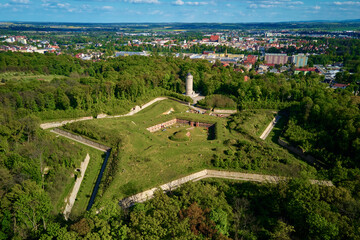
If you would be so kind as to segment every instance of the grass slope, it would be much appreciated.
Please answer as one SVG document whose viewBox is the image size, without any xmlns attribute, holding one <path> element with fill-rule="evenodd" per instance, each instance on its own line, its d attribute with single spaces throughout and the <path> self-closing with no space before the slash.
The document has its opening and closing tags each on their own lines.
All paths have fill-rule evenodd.
<svg viewBox="0 0 360 240">
<path fill-rule="evenodd" d="M 104 159 L 104 153 L 101 151 L 92 148 L 77 142 L 68 139 L 60 136 L 57 138 L 52 138 L 56 141 L 63 141 L 68 143 L 74 146 L 71 152 L 77 156 L 74 163 L 75 165 L 74 169 L 64 170 L 66 169 L 61 169 L 62 173 L 58 173 L 58 177 L 54 183 L 54 187 L 52 189 L 49 193 L 54 204 L 54 213 L 62 213 L 65 207 L 65 200 L 70 194 L 72 190 L 75 183 L 74 172 L 75 174 L 75 169 L 80 167 L 81 162 L 85 159 L 87 152 L 90 156 L 90 161 L 83 180 L 70 216 L 73 220 L 74 219 L 79 216 L 86 211 L 86 208 L 88 203 L 94 186 Z M 53 136 L 51 133 L 46 133 L 50 135 Z"/>
</svg>

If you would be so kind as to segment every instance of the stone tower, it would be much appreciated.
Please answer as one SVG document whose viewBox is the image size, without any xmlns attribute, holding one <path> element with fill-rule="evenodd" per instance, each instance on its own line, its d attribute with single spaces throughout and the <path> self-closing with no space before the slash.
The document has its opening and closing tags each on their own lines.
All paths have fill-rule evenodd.
<svg viewBox="0 0 360 240">
<path fill-rule="evenodd" d="M 192 77 L 191 73 L 188 73 L 187 77 L 186 78 L 186 95 L 189 96 L 193 95 L 194 94 L 193 89 L 193 75 Z"/>
</svg>

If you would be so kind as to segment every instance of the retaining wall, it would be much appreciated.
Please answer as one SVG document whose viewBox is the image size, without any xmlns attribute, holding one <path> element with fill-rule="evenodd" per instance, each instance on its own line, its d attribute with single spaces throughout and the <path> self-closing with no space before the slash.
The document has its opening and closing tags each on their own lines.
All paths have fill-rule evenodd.
<svg viewBox="0 0 360 240">
<path fill-rule="evenodd" d="M 280 145 L 297 155 L 306 161 L 311 164 L 326 165 L 312 156 L 305 154 L 305 152 L 299 147 L 295 147 L 282 140 L 281 138 L 278 138 L 278 141 L 279 145 Z"/>
<path fill-rule="evenodd" d="M 93 147 L 103 151 L 105 152 L 109 150 L 110 148 L 110 147 L 103 145 L 85 138 L 80 136 L 63 130 L 56 128 L 51 131 L 74 140 L 84 144 L 89 145 Z"/>
<path fill-rule="evenodd" d="M 219 114 L 233 114 L 237 113 L 237 110 L 232 110 L 218 109 L 214 109 L 213 112 Z"/>
<path fill-rule="evenodd" d="M 127 208 L 131 206 L 136 203 L 140 203 L 153 198 L 155 191 L 160 190 L 165 191 L 169 191 L 173 190 L 177 188 L 183 184 L 190 181 L 198 181 L 205 178 L 220 178 L 227 179 L 248 181 L 259 182 L 264 182 L 277 183 L 281 181 L 289 180 L 289 178 L 278 176 L 265 175 L 244 173 L 238 172 L 221 171 L 215 170 L 206 170 L 201 171 L 179 179 L 172 181 L 168 183 L 164 184 L 157 188 L 153 188 L 145 191 L 123 199 L 119 203 L 123 208 Z M 328 181 L 310 180 L 311 184 L 315 184 L 329 186 L 333 186 L 332 182 Z"/>
<path fill-rule="evenodd" d="M 164 128 L 168 127 L 177 123 L 177 119 L 172 119 L 172 120 L 165 122 L 152 126 L 146 129 L 152 133 L 153 132 L 155 132 L 161 130 L 163 128 Z"/>
<path fill-rule="evenodd" d="M 69 198 L 64 202 L 67 202 L 66 207 L 65 205 L 64 216 L 65 220 L 68 220 L 70 214 L 73 206 L 74 204 L 79 190 L 83 179 L 85 175 L 86 169 L 87 169 L 90 158 L 89 154 L 87 154 L 86 157 L 82 163 L 81 161 L 80 170 L 80 175 L 76 180 L 72 191 Z"/>
<path fill-rule="evenodd" d="M 224 178 L 242 180 L 247 181 L 260 182 L 264 182 L 277 183 L 280 181 L 288 180 L 287 179 L 286 177 L 277 176 L 265 175 L 257 174 L 253 174 L 237 172 L 222 171 L 214 170 L 207 170 L 207 176 L 205 177 L 218 178 Z"/>
<path fill-rule="evenodd" d="M 151 189 L 137 194 L 124 199 L 119 203 L 122 207 L 127 208 L 131 206 L 135 203 L 140 203 L 152 198 L 156 190 L 160 189 L 164 191 L 169 191 L 175 189 L 181 185 L 187 182 L 206 176 L 208 170 L 204 170 L 190 175 L 170 182 L 162 185 L 160 187 Z"/>
<path fill-rule="evenodd" d="M 64 125 L 68 123 L 71 123 L 81 121 L 90 120 L 94 118 L 91 116 L 88 117 L 86 117 L 70 120 L 66 120 L 57 122 L 53 122 L 40 124 L 40 126 L 42 129 L 46 129 L 59 127 Z"/>
</svg>

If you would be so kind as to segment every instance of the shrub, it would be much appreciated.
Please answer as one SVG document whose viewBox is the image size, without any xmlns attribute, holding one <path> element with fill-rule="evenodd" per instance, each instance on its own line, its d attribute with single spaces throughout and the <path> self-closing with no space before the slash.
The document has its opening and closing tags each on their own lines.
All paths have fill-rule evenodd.
<svg viewBox="0 0 360 240">
<path fill-rule="evenodd" d="M 212 108 L 231 109 L 235 109 L 237 108 L 237 104 L 230 98 L 226 96 L 222 95 L 212 95 L 208 96 L 204 99 L 199 101 L 197 104 L 206 108 Z"/>
</svg>

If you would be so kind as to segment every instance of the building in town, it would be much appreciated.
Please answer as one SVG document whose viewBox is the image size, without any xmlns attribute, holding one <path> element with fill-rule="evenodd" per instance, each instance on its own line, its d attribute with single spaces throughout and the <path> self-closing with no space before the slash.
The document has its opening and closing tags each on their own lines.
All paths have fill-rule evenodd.
<svg viewBox="0 0 360 240">
<path fill-rule="evenodd" d="M 291 62 L 295 64 L 295 67 L 300 68 L 307 66 L 308 62 L 308 57 L 306 55 L 302 54 L 297 54 L 299 55 L 294 55 L 292 56 L 292 60 Z"/>
<path fill-rule="evenodd" d="M 284 64 L 288 63 L 289 57 L 285 54 L 265 54 L 265 63 L 270 65 L 274 65 L 276 64 L 280 65 L 280 64 L 284 65 Z"/>
</svg>

